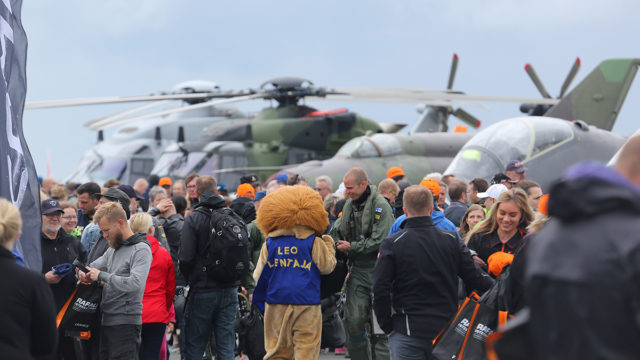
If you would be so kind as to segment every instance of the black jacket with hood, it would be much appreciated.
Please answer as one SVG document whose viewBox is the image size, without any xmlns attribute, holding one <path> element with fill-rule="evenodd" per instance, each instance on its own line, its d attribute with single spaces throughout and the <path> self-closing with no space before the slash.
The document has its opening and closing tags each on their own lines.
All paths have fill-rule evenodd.
<svg viewBox="0 0 640 360">
<path fill-rule="evenodd" d="M 637 359 L 640 353 L 640 266 L 640 189 L 616 172 L 599 165 L 586 163 L 574 166 L 565 173 L 565 181 L 555 185 L 550 192 L 549 213 L 552 218 L 528 245 L 527 266 L 525 277 L 525 296 L 531 312 L 530 329 L 532 347 L 537 350 L 536 359 Z"/>
<path fill-rule="evenodd" d="M 190 286 L 190 291 L 197 291 L 229 288 L 238 286 L 240 282 L 226 283 L 219 283 L 212 279 L 202 270 L 204 250 L 209 240 L 209 229 L 210 216 L 202 212 L 199 208 L 204 208 L 208 211 L 226 207 L 226 203 L 223 198 L 209 190 L 204 192 L 200 197 L 200 201 L 194 208 L 194 209 L 185 219 L 180 240 L 180 245 L 178 254 L 180 270 L 185 279 Z"/>
</svg>

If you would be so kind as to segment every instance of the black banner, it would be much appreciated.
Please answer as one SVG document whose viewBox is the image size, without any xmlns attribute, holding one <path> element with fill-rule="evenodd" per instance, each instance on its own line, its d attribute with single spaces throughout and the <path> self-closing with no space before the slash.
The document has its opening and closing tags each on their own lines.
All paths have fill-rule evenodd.
<svg viewBox="0 0 640 360">
<path fill-rule="evenodd" d="M 26 70 L 27 38 L 21 22 L 21 10 L 22 0 L 2 0 L 0 4 L 0 186 L 0 196 L 10 200 L 20 209 L 23 222 L 22 234 L 17 244 L 18 251 L 22 254 L 27 266 L 39 272 L 41 271 L 40 235 L 41 229 L 41 219 L 39 201 L 39 186 L 34 165 L 23 134 L 22 117 L 26 94 Z"/>
</svg>

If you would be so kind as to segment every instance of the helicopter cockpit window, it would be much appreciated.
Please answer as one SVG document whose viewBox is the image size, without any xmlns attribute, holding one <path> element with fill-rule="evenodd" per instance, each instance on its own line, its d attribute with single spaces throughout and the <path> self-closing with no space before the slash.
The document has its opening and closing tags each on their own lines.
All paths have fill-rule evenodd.
<svg viewBox="0 0 640 360">
<path fill-rule="evenodd" d="M 344 144 L 338 151 L 336 155 L 344 157 L 363 158 L 379 157 L 380 155 L 378 151 L 374 145 L 367 138 L 363 137 L 359 137 L 351 140 Z"/>
<path fill-rule="evenodd" d="M 107 179 L 111 178 L 120 179 L 126 169 L 127 160 L 123 158 L 105 158 L 102 163 L 100 167 L 93 172 L 93 177 L 100 179 Z"/>
<path fill-rule="evenodd" d="M 198 172 L 199 174 L 204 175 L 214 175 L 213 171 L 218 170 L 218 155 L 215 155 L 215 154 L 210 157 Z"/>
<path fill-rule="evenodd" d="M 377 147 L 382 153 L 381 156 L 388 156 L 400 154 L 402 153 L 402 148 L 400 143 L 394 136 L 387 134 L 374 134 L 370 139 Z"/>
<path fill-rule="evenodd" d="M 165 176 L 169 175 L 173 165 L 179 158 L 183 157 L 183 154 L 180 152 L 169 152 L 161 155 L 151 173 L 161 176 Z"/>
<path fill-rule="evenodd" d="M 570 122 L 565 122 L 551 121 L 550 119 L 540 118 L 531 119 L 531 122 L 535 130 L 535 138 L 533 147 L 530 156 L 532 157 L 550 148 L 571 138 L 573 134 Z"/>
<path fill-rule="evenodd" d="M 511 160 L 524 160 L 528 155 L 532 137 L 532 129 L 528 123 L 529 120 L 521 119 L 514 119 L 504 121 L 494 124 L 480 132 L 467 143 L 464 148 L 473 147 L 483 148 L 488 150 L 496 156 L 504 164 Z"/>
<path fill-rule="evenodd" d="M 202 152 L 192 152 L 188 154 L 186 161 L 182 158 L 184 160 L 174 164 L 174 166 L 170 174 L 177 177 L 182 178 L 186 178 L 187 175 L 195 170 L 196 166 L 199 164 L 206 154 Z"/>
</svg>

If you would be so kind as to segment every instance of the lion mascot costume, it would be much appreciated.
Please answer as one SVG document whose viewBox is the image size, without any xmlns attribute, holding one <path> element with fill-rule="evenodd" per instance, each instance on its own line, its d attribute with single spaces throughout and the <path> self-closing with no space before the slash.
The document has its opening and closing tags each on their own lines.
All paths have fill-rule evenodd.
<svg viewBox="0 0 640 360">
<path fill-rule="evenodd" d="M 268 238 L 262 247 L 259 259 L 253 275 L 257 283 L 252 300 L 264 311 L 265 355 L 264 359 L 291 359 L 295 356 L 295 360 L 317 359 L 320 351 L 322 326 L 321 299 L 320 292 L 321 274 L 330 274 L 336 266 L 334 242 L 330 236 L 321 236 L 325 231 L 329 223 L 320 195 L 309 187 L 297 185 L 283 188 L 265 197 L 262 201 L 257 214 L 257 225 Z"/>
</svg>

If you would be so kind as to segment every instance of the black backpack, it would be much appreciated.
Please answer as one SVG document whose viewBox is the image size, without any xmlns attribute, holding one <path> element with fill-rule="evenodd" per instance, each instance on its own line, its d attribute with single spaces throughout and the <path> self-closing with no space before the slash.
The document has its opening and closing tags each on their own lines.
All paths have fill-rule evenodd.
<svg viewBox="0 0 640 360">
<path fill-rule="evenodd" d="M 202 258 L 203 262 L 202 269 L 211 279 L 224 283 L 231 283 L 239 280 L 249 272 L 250 268 L 249 261 L 249 245 L 247 229 L 245 224 L 242 219 L 229 208 L 222 208 L 210 210 L 210 213 L 207 208 L 199 207 L 198 210 L 210 216 L 209 231 L 209 240 L 202 253 Z"/>
</svg>

